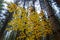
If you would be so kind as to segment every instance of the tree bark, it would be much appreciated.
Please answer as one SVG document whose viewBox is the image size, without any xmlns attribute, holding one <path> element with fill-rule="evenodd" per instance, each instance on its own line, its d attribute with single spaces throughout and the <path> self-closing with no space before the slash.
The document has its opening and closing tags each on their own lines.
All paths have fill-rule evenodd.
<svg viewBox="0 0 60 40">
<path fill-rule="evenodd" d="M 12 13 L 6 12 L 10 14 L 9 15 L 5 20 L 4 24 L 0 31 L 0 40 L 2 40 L 2 37 L 5 30 L 8 22 L 9 22 L 10 19 L 11 21 Z"/>
<path fill-rule="evenodd" d="M 49 22 L 50 23 L 52 28 L 53 28 L 54 34 L 55 38 L 54 36 L 55 40 L 60 40 L 60 26 L 59 22 L 56 18 L 53 11 L 52 7 L 49 5 L 48 0 L 38 0 L 40 1 L 41 9 L 45 10 L 46 11 L 48 16 Z M 48 38 L 49 38 L 49 37 L 48 36 Z"/>
<path fill-rule="evenodd" d="M 45 0 L 45 4 L 47 8 L 48 16 L 49 21 L 54 31 L 55 40 L 60 40 L 60 24 L 56 17 L 55 16 L 52 8 L 49 4 L 47 0 Z"/>
</svg>

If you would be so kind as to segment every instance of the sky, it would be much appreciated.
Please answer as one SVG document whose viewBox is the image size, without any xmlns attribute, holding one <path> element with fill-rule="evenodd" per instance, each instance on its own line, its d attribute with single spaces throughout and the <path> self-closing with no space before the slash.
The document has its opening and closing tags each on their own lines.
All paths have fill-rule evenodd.
<svg viewBox="0 0 60 40">
<path fill-rule="evenodd" d="M 14 2 L 14 0 L 3 0 L 9 2 Z"/>
</svg>

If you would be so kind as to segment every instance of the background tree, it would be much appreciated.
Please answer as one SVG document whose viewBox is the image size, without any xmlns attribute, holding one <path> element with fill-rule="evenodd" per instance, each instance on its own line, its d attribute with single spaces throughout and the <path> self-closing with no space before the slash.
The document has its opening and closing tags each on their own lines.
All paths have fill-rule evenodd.
<svg viewBox="0 0 60 40">
<path fill-rule="evenodd" d="M 55 15 L 54 14 L 52 7 L 49 5 L 48 0 L 40 0 L 41 6 L 42 9 L 47 11 L 48 18 L 51 25 L 52 26 L 55 33 L 54 33 L 56 38 L 57 38 L 58 35 L 58 39 L 59 40 L 60 40 L 58 34 L 59 36 L 60 25 L 58 20 L 57 20 Z M 54 39 L 56 40 L 58 40 L 56 39 Z M 43 4 L 43 5 L 42 6 L 42 4 Z"/>
</svg>

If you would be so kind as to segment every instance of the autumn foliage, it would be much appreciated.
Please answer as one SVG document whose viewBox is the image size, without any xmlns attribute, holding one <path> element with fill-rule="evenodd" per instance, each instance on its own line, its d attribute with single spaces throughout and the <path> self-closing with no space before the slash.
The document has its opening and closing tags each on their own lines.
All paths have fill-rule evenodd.
<svg viewBox="0 0 60 40">
<path fill-rule="evenodd" d="M 35 39 L 39 40 L 40 37 L 43 36 L 45 37 L 47 34 L 52 34 L 52 30 L 51 26 L 50 26 L 48 21 L 46 20 L 43 9 L 41 12 L 41 13 L 38 14 L 32 6 L 29 7 L 27 11 L 26 9 L 19 6 L 13 3 L 12 3 L 8 6 L 7 7 L 9 12 L 12 13 L 13 13 L 12 20 L 7 24 L 12 27 L 8 28 L 5 29 L 9 31 L 12 30 L 13 30 L 17 32 L 18 35 L 19 34 L 16 38 L 16 40 L 20 40 L 18 39 L 22 40 L 26 39 L 27 40 L 35 40 Z M 19 32 L 20 33 L 18 33 L 18 32 Z"/>
</svg>

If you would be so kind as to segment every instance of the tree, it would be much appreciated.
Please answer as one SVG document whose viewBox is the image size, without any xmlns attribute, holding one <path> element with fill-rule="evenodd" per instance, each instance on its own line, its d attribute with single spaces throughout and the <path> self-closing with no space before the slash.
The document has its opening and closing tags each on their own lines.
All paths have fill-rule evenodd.
<svg viewBox="0 0 60 40">
<path fill-rule="evenodd" d="M 3 21 L 3 26 L 2 27 L 0 31 L 0 39 L 2 40 L 3 35 L 6 28 L 6 26 L 9 20 L 11 19 L 12 15 L 13 14 L 9 14 L 9 11 L 5 12 L 8 14 L 4 14 L 6 17 L 6 19 L 4 19 L 4 22 L 2 19 L 1 23 Z"/>
<path fill-rule="evenodd" d="M 3 4 L 2 6 L 3 0 L 0 0 L 0 15 L 2 12 L 1 13 L 2 8 Z M 2 23 L 0 18 L 0 29 L 2 27 Z M 2 17 L 1 14 L 0 17 Z"/>
<path fill-rule="evenodd" d="M 59 22 L 56 18 L 52 9 L 47 0 L 45 1 L 45 5 L 47 6 L 48 17 L 50 24 L 51 22 L 51 27 L 52 25 L 54 32 L 55 30 L 55 35 L 56 39 L 54 40 L 60 40 L 59 36 L 60 34 L 59 30 L 60 32 L 60 26 Z"/>
<path fill-rule="evenodd" d="M 25 9 L 13 3 L 11 3 L 8 7 L 8 11 L 13 14 L 12 17 L 11 21 L 9 21 L 7 25 L 8 27 L 5 29 L 8 31 L 13 30 L 17 32 L 16 39 L 17 40 L 26 40 L 24 39 L 29 40 L 37 40 L 35 39 L 40 40 L 40 37 L 43 36 L 45 37 L 48 33 L 49 35 L 52 34 L 52 30 L 50 26 L 46 20 L 45 19 L 44 12 L 42 10 L 40 14 L 38 14 L 35 10 L 33 6 L 30 6 L 28 10 L 30 11 L 28 11 Z M 31 14 L 28 14 L 29 13 Z"/>
</svg>

